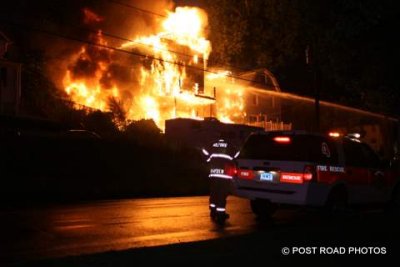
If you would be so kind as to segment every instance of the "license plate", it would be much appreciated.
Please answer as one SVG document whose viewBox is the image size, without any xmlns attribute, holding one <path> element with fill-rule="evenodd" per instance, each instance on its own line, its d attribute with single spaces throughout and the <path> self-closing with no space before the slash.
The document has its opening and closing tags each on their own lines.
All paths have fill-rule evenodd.
<svg viewBox="0 0 400 267">
<path fill-rule="evenodd" d="M 260 176 L 260 180 L 263 181 L 273 181 L 273 174 L 268 172 L 263 172 L 265 173 L 261 173 Z"/>
</svg>

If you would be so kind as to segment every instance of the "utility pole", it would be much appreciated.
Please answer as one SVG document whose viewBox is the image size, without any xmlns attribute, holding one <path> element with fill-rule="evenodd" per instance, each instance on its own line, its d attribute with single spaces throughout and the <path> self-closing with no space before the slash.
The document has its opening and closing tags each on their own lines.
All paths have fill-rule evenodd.
<svg viewBox="0 0 400 267">
<path fill-rule="evenodd" d="M 315 53 L 314 51 L 314 56 L 309 45 L 307 45 L 305 52 L 306 61 L 306 65 L 307 65 L 311 75 L 311 81 L 313 89 L 314 99 L 314 107 L 315 111 L 314 116 L 315 119 L 314 124 L 314 131 L 319 132 L 321 131 L 320 124 L 320 90 L 318 82 L 318 67 L 316 63 L 315 57 Z M 315 45 L 313 48 L 315 49 Z"/>
<path fill-rule="evenodd" d="M 174 117 L 177 118 L 177 100 L 175 95 L 174 98 Z"/>
<path fill-rule="evenodd" d="M 213 94 L 215 102 L 216 104 L 216 88 L 214 85 L 213 90 Z M 210 104 L 210 117 L 212 117 L 212 104 Z"/>
</svg>

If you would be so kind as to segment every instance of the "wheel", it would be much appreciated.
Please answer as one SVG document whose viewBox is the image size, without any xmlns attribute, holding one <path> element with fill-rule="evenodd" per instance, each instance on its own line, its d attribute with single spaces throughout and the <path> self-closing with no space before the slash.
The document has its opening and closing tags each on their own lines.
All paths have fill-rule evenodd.
<svg viewBox="0 0 400 267">
<path fill-rule="evenodd" d="M 340 187 L 333 188 L 328 197 L 324 208 L 325 211 L 330 214 L 336 214 L 334 215 L 344 214 L 344 212 L 348 210 L 348 199 L 347 192 L 344 186 L 338 186 Z"/>
<path fill-rule="evenodd" d="M 272 216 L 274 214 L 278 207 L 278 205 L 270 202 L 269 200 L 257 199 L 250 201 L 250 204 L 252 212 L 258 217 L 263 218 L 268 218 Z"/>
<path fill-rule="evenodd" d="M 388 206 L 388 210 L 391 215 L 398 216 L 400 217 L 400 185 L 397 185 L 393 191 L 391 198 L 391 199 Z"/>
<path fill-rule="evenodd" d="M 393 206 L 397 211 L 398 212 L 400 212 L 400 187 L 398 187 L 395 191 L 392 198 L 392 202 Z"/>
</svg>

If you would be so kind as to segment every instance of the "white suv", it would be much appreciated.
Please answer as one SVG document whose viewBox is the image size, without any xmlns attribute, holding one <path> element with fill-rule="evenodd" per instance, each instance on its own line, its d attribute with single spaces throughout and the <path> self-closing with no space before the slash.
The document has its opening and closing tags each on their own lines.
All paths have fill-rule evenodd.
<svg viewBox="0 0 400 267">
<path fill-rule="evenodd" d="M 396 198 L 398 206 L 399 193 L 397 175 L 386 166 L 369 146 L 354 138 L 349 137 L 333 138 L 328 136 L 300 131 L 271 131 L 273 132 L 254 133 L 246 140 L 236 160 L 236 174 L 233 180 L 236 196 L 250 199 L 253 212 L 258 215 L 271 215 L 280 204 L 303 206 L 328 207 L 332 209 L 344 208 L 347 204 L 361 204 L 381 202 L 387 202 Z"/>
</svg>

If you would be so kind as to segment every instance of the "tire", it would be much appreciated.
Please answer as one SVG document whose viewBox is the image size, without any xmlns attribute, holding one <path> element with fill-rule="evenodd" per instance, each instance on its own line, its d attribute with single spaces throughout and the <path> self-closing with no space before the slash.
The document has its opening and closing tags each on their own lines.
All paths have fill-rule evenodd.
<svg viewBox="0 0 400 267">
<path fill-rule="evenodd" d="M 348 197 L 347 192 L 344 186 L 340 186 L 332 189 L 328 197 L 324 207 L 324 211 L 329 214 L 334 215 L 343 215 L 348 209 Z"/>
<path fill-rule="evenodd" d="M 388 206 L 388 210 L 390 214 L 395 216 L 400 217 L 400 185 L 397 185 L 393 191 L 391 198 L 391 199 Z"/>
<path fill-rule="evenodd" d="M 270 202 L 269 200 L 260 199 L 250 200 L 250 204 L 252 212 L 258 217 L 261 218 L 270 218 L 276 211 L 278 207 L 278 205 Z"/>
</svg>

